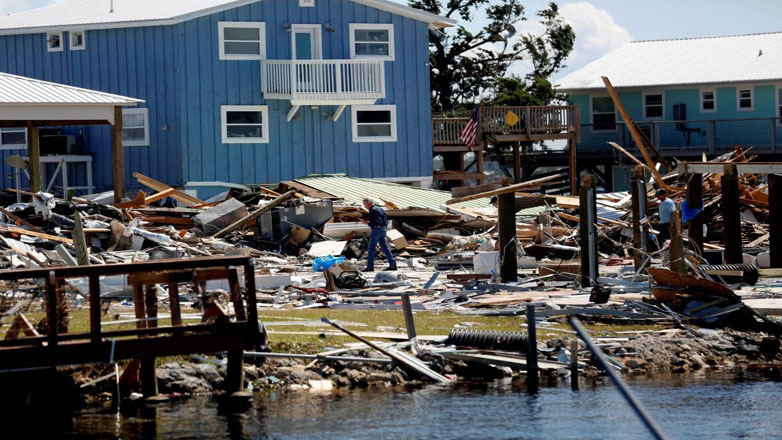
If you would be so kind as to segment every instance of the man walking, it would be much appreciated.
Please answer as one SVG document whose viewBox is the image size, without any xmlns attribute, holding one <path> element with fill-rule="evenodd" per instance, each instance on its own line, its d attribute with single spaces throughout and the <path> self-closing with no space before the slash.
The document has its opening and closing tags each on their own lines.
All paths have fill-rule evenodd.
<svg viewBox="0 0 782 440">
<path fill-rule="evenodd" d="M 375 204 L 372 200 L 365 198 L 363 202 L 364 207 L 369 211 L 369 225 L 371 229 L 370 239 L 367 250 L 368 251 L 366 272 L 374 271 L 374 265 L 376 246 L 380 242 L 381 249 L 385 255 L 389 263 L 388 270 L 397 270 L 396 263 L 387 242 L 386 237 L 388 222 L 386 214 L 384 210 Z"/>
<path fill-rule="evenodd" d="M 660 233 L 658 236 L 658 242 L 661 248 L 667 240 L 670 239 L 670 228 L 671 216 L 676 207 L 674 201 L 667 197 L 667 192 L 663 189 L 658 189 L 655 194 L 660 203 L 658 207 L 660 219 Z"/>
</svg>

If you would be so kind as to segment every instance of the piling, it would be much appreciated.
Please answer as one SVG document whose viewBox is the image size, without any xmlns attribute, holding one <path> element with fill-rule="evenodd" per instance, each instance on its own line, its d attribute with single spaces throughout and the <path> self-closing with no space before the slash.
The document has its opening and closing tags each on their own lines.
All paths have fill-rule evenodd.
<svg viewBox="0 0 782 440">
<path fill-rule="evenodd" d="M 681 210 L 677 208 L 671 215 L 670 232 L 671 237 L 670 246 L 670 269 L 677 273 L 686 275 L 687 271 L 684 254 L 684 250 L 682 232 L 682 215 Z"/>
<path fill-rule="evenodd" d="M 515 196 L 513 192 L 498 195 L 498 215 L 499 237 L 499 249 L 501 258 L 500 265 L 501 282 L 514 282 L 518 280 L 517 270 L 516 229 L 515 206 Z"/>
<path fill-rule="evenodd" d="M 770 235 L 769 239 L 770 259 L 770 266 L 773 268 L 782 268 L 782 214 L 782 185 L 782 177 L 772 174 L 768 174 L 769 213 L 773 214 L 769 216 L 769 227 Z"/>
<path fill-rule="evenodd" d="M 575 340 L 570 341 L 571 361 L 571 388 L 574 390 L 578 390 L 579 386 L 578 381 L 578 356 L 579 346 L 578 339 L 573 339 Z"/>
<path fill-rule="evenodd" d="M 598 258 L 596 238 L 597 233 L 596 229 L 597 211 L 596 199 L 595 178 L 593 175 L 584 175 L 582 179 L 582 186 L 580 192 L 580 220 L 579 224 L 580 228 L 581 266 L 581 281 L 582 287 L 590 287 L 594 281 L 598 279 Z"/>
<path fill-rule="evenodd" d="M 527 305 L 526 309 L 526 313 L 528 329 L 527 364 L 527 385 L 529 392 L 533 393 L 537 391 L 538 385 L 538 375 L 537 352 L 536 334 L 535 313 L 535 305 Z"/>
<path fill-rule="evenodd" d="M 690 209 L 695 209 L 702 210 L 703 206 L 702 188 L 703 184 L 703 179 L 702 174 L 692 174 L 689 179 L 687 185 L 687 204 Z M 703 243 L 704 239 L 703 228 L 703 214 L 699 212 L 696 216 L 688 221 L 688 236 L 690 240 L 697 248 L 697 252 L 703 253 Z"/>
<path fill-rule="evenodd" d="M 738 176 L 738 172 L 735 164 L 725 164 L 724 169 L 724 173 L 721 179 L 721 186 L 722 192 L 721 207 L 723 219 L 723 230 L 725 253 L 725 264 L 743 264 L 741 233 L 741 229 Z"/>
</svg>

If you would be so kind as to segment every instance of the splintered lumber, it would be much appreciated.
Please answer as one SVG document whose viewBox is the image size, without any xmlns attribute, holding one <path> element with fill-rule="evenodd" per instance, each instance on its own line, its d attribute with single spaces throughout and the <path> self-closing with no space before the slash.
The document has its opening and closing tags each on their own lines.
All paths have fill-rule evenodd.
<svg viewBox="0 0 782 440">
<path fill-rule="evenodd" d="M 279 205 L 283 202 L 294 196 L 295 191 L 291 190 L 273 200 L 259 209 L 236 221 L 213 235 L 213 238 L 219 238 L 235 230 L 256 219 L 264 213 L 269 211 Z"/>
<path fill-rule="evenodd" d="M 7 232 L 24 235 L 45 239 L 47 240 L 60 242 L 68 244 L 73 244 L 73 240 L 63 237 L 56 236 L 48 234 L 27 230 L 15 227 L 7 226 L 0 226 L 0 232 Z"/>
<path fill-rule="evenodd" d="M 484 198 L 515 192 L 532 187 L 539 186 L 540 184 L 557 180 L 559 180 L 567 175 L 563 173 L 519 183 L 495 190 L 485 192 L 448 200 L 445 205 L 447 205 Z"/>
<path fill-rule="evenodd" d="M 45 232 L 31 224 L 25 220 L 17 216 L 11 212 L 3 208 L 0 208 L 0 212 L 1 212 L 6 216 L 13 220 L 14 220 L 15 224 L 25 226 L 36 232 L 41 233 Z"/>
<path fill-rule="evenodd" d="M 376 344 L 360 336 L 336 323 L 332 322 L 324 316 L 321 321 L 330 325 L 360 341 L 379 352 L 389 357 L 400 364 L 413 371 L 441 383 L 448 384 L 452 383 L 452 381 L 427 367 L 423 362 L 395 350 L 391 350 L 383 348 Z"/>
<path fill-rule="evenodd" d="M 646 149 L 647 145 L 651 146 L 637 127 L 630 116 L 625 109 L 617 93 L 608 79 L 605 75 L 602 79 L 607 89 L 609 94 L 614 102 L 616 108 L 626 123 L 632 137 L 643 156 L 655 180 L 660 188 L 664 189 L 668 189 L 668 185 L 663 181 L 662 177 L 656 168 L 654 162 Z"/>
<path fill-rule="evenodd" d="M 629 158 L 637 164 L 643 167 L 648 168 L 650 168 L 633 155 L 627 151 L 618 144 L 614 142 L 608 142 L 609 146 L 610 145 L 624 155 Z"/>
<path fill-rule="evenodd" d="M 170 186 L 137 172 L 132 175 L 138 182 L 158 192 L 173 190 L 167 195 L 178 201 L 187 205 L 203 205 L 205 202 L 197 198 L 183 192 L 175 189 Z"/>
</svg>

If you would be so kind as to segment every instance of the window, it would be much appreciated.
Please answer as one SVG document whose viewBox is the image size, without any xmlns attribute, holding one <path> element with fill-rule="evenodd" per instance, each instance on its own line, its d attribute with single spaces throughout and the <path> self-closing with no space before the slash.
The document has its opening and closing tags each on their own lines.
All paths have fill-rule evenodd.
<svg viewBox="0 0 782 440">
<path fill-rule="evenodd" d="M 222 142 L 227 144 L 244 143 L 269 143 L 268 106 L 221 106 L 222 133 Z"/>
<path fill-rule="evenodd" d="M 662 93 L 644 93 L 643 97 L 644 101 L 644 119 L 663 119 L 664 115 L 664 101 Z"/>
<path fill-rule="evenodd" d="M 367 105 L 365 106 L 352 106 L 352 138 L 353 142 L 397 142 L 396 105 Z"/>
<path fill-rule="evenodd" d="M 46 33 L 47 42 L 47 46 L 48 52 L 59 52 L 63 51 L 63 32 L 58 32 L 54 33 Z"/>
<path fill-rule="evenodd" d="M 370 58 L 394 61 L 394 36 L 392 24 L 349 24 L 350 54 L 351 58 Z"/>
<path fill-rule="evenodd" d="M 0 150 L 4 150 L 27 149 L 27 137 L 25 128 L 5 128 L 0 130 Z"/>
<path fill-rule="evenodd" d="M 737 91 L 737 111 L 751 111 L 754 109 L 753 90 L 750 88 L 743 89 L 739 88 Z"/>
<path fill-rule="evenodd" d="M 147 146 L 150 144 L 149 133 L 149 126 L 148 109 L 144 108 L 136 108 L 132 109 L 123 109 L 122 114 L 123 119 L 122 123 L 123 129 L 123 146 Z"/>
<path fill-rule="evenodd" d="M 315 0 L 299 0 L 299 6 L 302 7 L 314 7 L 315 5 Z"/>
<path fill-rule="evenodd" d="M 717 111 L 716 98 L 716 90 L 700 90 L 700 104 L 701 112 L 712 113 Z"/>
<path fill-rule="evenodd" d="M 592 117 L 593 131 L 612 131 L 616 129 L 616 115 L 613 100 L 609 97 L 593 97 L 591 106 L 592 112 Z"/>
<path fill-rule="evenodd" d="M 86 31 L 70 31 L 70 50 L 86 50 Z"/>
<path fill-rule="evenodd" d="M 218 22 L 219 42 L 219 60 L 260 60 L 265 59 L 266 53 L 265 30 L 265 23 L 261 22 Z"/>
</svg>

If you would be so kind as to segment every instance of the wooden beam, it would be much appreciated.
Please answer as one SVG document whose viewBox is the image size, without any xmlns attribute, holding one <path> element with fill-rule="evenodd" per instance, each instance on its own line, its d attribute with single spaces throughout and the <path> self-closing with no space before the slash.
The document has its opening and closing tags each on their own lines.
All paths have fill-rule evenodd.
<svg viewBox="0 0 782 440">
<path fill-rule="evenodd" d="M 140 183 L 159 192 L 170 190 L 175 190 L 170 193 L 170 197 L 189 206 L 192 205 L 203 205 L 205 202 L 197 198 L 175 189 L 170 186 L 137 172 L 133 172 L 133 177 Z"/>
<path fill-rule="evenodd" d="M 703 205 L 702 192 L 703 180 L 701 174 L 692 174 L 687 185 L 687 204 L 690 209 L 694 209 L 703 210 Z M 703 251 L 703 217 L 702 212 L 688 221 L 688 238 L 696 244 L 698 253 Z"/>
<path fill-rule="evenodd" d="M 519 184 L 521 181 L 521 167 L 520 146 L 520 142 L 514 142 L 513 145 L 514 174 L 514 183 Z"/>
<path fill-rule="evenodd" d="M 723 219 L 723 237 L 725 248 L 725 264 L 743 264 L 741 233 L 741 220 L 740 215 L 739 192 L 738 175 L 735 164 L 725 164 L 721 184 L 722 195 L 721 204 L 721 208 Z"/>
<path fill-rule="evenodd" d="M 646 168 L 650 168 L 649 167 L 623 148 L 618 144 L 614 142 L 608 142 L 609 146 L 610 145 L 618 151 L 639 165 Z"/>
<path fill-rule="evenodd" d="M 670 245 L 670 269 L 675 272 L 686 276 L 687 272 L 686 264 L 684 258 L 684 250 L 682 232 L 682 223 L 681 212 L 678 208 L 671 214 L 670 233 L 671 238 Z"/>
<path fill-rule="evenodd" d="M 56 241 L 68 244 L 73 244 L 73 240 L 62 237 L 37 232 L 15 227 L 7 226 L 0 226 L 0 232 L 7 232 L 41 238 L 52 241 Z"/>
<path fill-rule="evenodd" d="M 119 105 L 114 108 L 114 123 L 111 127 L 112 149 L 113 188 L 114 192 L 114 203 L 119 203 L 125 196 L 125 177 L 124 164 L 123 135 L 123 130 L 122 109 Z"/>
<path fill-rule="evenodd" d="M 445 205 L 448 205 L 478 199 L 491 197 L 497 195 L 516 192 L 525 189 L 538 186 L 544 183 L 559 180 L 567 175 L 563 173 L 532 180 L 509 186 L 499 189 L 485 192 L 448 200 Z"/>
<path fill-rule="evenodd" d="M 568 140 L 569 150 L 569 164 L 570 186 L 570 192 L 571 196 L 577 196 L 578 192 L 578 179 L 577 156 L 577 143 L 575 139 L 572 138 Z"/>
<path fill-rule="evenodd" d="M 768 177 L 769 212 L 772 214 L 769 217 L 769 230 L 770 266 L 773 268 L 782 268 L 782 213 L 782 177 L 771 173 Z"/>
<path fill-rule="evenodd" d="M 513 282 L 518 281 L 517 266 L 517 253 L 515 207 L 515 195 L 512 193 L 506 193 L 498 195 L 498 217 L 500 264 L 500 272 L 502 283 Z"/>
<path fill-rule="evenodd" d="M 25 220 L 17 216 L 13 213 L 5 209 L 0 207 L 0 211 L 6 216 L 13 220 L 14 220 L 15 224 L 25 226 L 29 228 L 33 231 L 43 234 L 45 234 L 45 232 L 36 227 Z"/>
<path fill-rule="evenodd" d="M 782 174 L 782 162 L 752 162 L 748 163 L 739 163 L 735 164 L 738 174 Z M 682 164 L 685 172 L 707 174 L 722 174 L 726 162 L 686 162 Z"/>
<path fill-rule="evenodd" d="M 641 133 L 624 107 L 617 93 L 607 77 L 601 77 L 617 109 L 625 122 L 632 136 L 652 173 L 653 176 L 659 187 L 663 189 L 668 189 L 667 184 L 663 181 L 662 177 L 656 169 L 654 160 L 651 157 L 645 147 L 645 139 L 643 133 Z"/>
<path fill-rule="evenodd" d="M 37 193 L 41 191 L 42 187 L 41 178 L 40 155 L 40 145 L 39 128 L 28 123 L 29 166 L 30 184 L 32 194 L 33 193 Z"/>
</svg>

